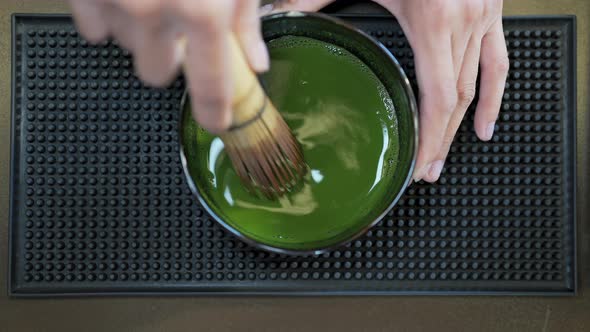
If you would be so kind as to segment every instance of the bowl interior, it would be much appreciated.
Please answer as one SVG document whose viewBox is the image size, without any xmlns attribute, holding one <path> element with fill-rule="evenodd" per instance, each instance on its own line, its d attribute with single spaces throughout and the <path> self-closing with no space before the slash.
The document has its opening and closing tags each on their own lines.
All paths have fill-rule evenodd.
<svg viewBox="0 0 590 332">
<path fill-rule="evenodd" d="M 379 198 L 370 205 L 370 211 L 365 212 L 353 223 L 337 229 L 338 218 L 326 218 L 332 231 L 321 232 L 318 224 L 316 233 L 313 226 L 305 223 L 305 216 L 300 217 L 298 230 L 294 228 L 292 233 L 286 233 L 290 237 L 288 241 L 281 236 L 266 232 L 260 232 L 252 225 L 267 222 L 263 220 L 247 220 L 255 218 L 253 214 L 245 214 L 239 219 L 224 209 L 223 205 L 205 190 L 211 180 L 202 160 L 205 156 L 202 148 L 198 148 L 198 139 L 202 144 L 206 139 L 208 144 L 213 142 L 212 136 L 205 134 L 192 119 L 189 99 L 185 97 L 181 125 L 181 157 L 190 187 L 210 214 L 227 229 L 249 243 L 267 250 L 284 253 L 318 253 L 347 242 L 359 236 L 380 220 L 396 202 L 407 184 L 413 169 L 417 143 L 417 120 L 415 101 L 407 79 L 400 66 L 384 47 L 357 30 L 339 21 L 321 14 L 284 13 L 264 17 L 263 22 L 263 36 L 267 43 L 285 36 L 295 36 L 311 38 L 335 45 L 351 53 L 369 67 L 382 84 L 395 109 L 395 124 L 397 128 L 397 137 L 389 138 L 396 147 L 395 172 L 388 172 L 384 178 L 385 184 Z M 359 210 L 369 209 L 368 205 L 355 207 Z M 334 211 L 334 216 L 338 216 L 339 211 Z M 381 130 L 376 126 L 374 130 Z"/>
<path fill-rule="evenodd" d="M 319 14 L 293 12 L 271 15 L 262 20 L 263 38 L 268 41 L 288 35 L 313 38 L 339 46 L 351 52 L 369 67 L 377 76 L 386 88 L 395 106 L 399 129 L 400 144 L 399 161 L 399 168 L 392 178 L 390 194 L 391 199 L 395 198 L 399 192 L 404 189 L 406 181 L 413 170 L 417 147 L 417 108 L 415 98 L 406 75 L 394 56 L 382 45 L 364 33 L 334 18 Z"/>
</svg>

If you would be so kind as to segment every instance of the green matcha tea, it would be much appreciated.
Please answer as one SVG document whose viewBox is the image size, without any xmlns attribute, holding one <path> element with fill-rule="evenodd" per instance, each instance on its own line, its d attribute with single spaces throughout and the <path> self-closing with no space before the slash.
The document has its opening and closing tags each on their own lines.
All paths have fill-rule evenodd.
<svg viewBox="0 0 590 332">
<path fill-rule="evenodd" d="M 263 78 L 269 96 L 283 116 L 302 146 L 306 162 L 309 167 L 305 180 L 298 189 L 275 201 L 251 195 L 243 186 L 233 169 L 220 139 L 207 133 L 185 118 L 184 141 L 190 172 L 207 204 L 224 222 L 255 241 L 274 247 L 293 250 L 305 250 L 333 245 L 351 237 L 375 218 L 375 209 L 386 200 L 387 182 L 382 180 L 396 169 L 399 146 L 396 115 L 392 100 L 384 87 L 372 71 L 356 57 L 342 48 L 313 39 L 289 36 L 270 41 L 268 45 L 271 59 L 271 69 Z M 186 112 L 184 117 L 190 117 L 190 112 Z"/>
</svg>

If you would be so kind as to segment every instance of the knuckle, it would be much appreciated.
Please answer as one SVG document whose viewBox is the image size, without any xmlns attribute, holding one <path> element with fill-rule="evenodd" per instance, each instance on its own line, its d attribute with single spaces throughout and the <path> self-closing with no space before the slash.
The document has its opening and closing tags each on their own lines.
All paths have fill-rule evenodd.
<svg viewBox="0 0 590 332">
<path fill-rule="evenodd" d="M 449 7 L 449 2 L 445 0 L 429 0 L 427 4 L 427 5 L 431 10 L 435 12 L 442 13 L 447 12 Z"/>
<path fill-rule="evenodd" d="M 509 69 L 509 60 L 507 56 L 502 56 L 492 60 L 492 69 L 497 75 L 504 76 L 508 73 Z"/>
<path fill-rule="evenodd" d="M 475 97 L 476 91 L 475 82 L 470 82 L 472 83 L 467 83 L 459 86 L 457 90 L 458 101 L 457 102 L 459 106 L 466 108 L 471 104 Z"/>
<path fill-rule="evenodd" d="M 457 95 L 457 91 L 454 84 L 443 84 L 445 85 L 440 85 L 435 93 L 436 98 L 438 101 L 439 108 L 440 108 L 446 113 L 451 114 L 454 110 L 457 104 L 458 97 Z"/>
<path fill-rule="evenodd" d="M 464 4 L 464 17 L 466 22 L 470 24 L 477 22 L 483 15 L 484 11 L 484 5 L 479 1 L 466 1 Z"/>
<path fill-rule="evenodd" d="M 424 8 L 432 14 L 429 20 L 435 27 L 443 27 L 448 24 L 448 22 L 452 20 L 453 14 L 452 16 L 452 11 L 453 5 L 449 1 L 441 0 L 431 0 L 426 3 L 427 8 Z"/>
<path fill-rule="evenodd" d="M 416 21 L 421 20 L 425 17 L 428 17 L 428 20 L 424 20 L 424 27 L 429 30 L 435 31 L 439 31 L 447 27 L 452 15 L 450 12 L 449 5 L 443 0 L 428 0 L 424 1 L 416 1 L 417 3 L 416 8 L 411 8 L 415 6 L 409 5 L 407 9 L 409 15 L 414 16 L 412 19 Z"/>
</svg>

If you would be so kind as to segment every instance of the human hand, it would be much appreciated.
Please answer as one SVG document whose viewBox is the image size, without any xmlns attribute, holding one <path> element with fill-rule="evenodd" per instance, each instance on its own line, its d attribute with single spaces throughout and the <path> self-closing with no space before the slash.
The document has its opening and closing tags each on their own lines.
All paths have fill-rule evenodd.
<svg viewBox="0 0 590 332">
<path fill-rule="evenodd" d="M 231 79 L 229 71 L 229 34 L 234 33 L 239 41 L 249 63 L 253 70 L 257 72 L 267 71 L 269 64 L 268 53 L 261 35 L 258 11 L 259 1 L 253 0 L 105 0 L 70 0 L 74 18 L 80 33 L 91 42 L 99 42 L 111 35 L 124 48 L 133 54 L 135 67 L 138 77 L 149 84 L 156 86 L 164 86 L 172 80 L 182 65 L 188 84 L 194 117 L 204 128 L 214 133 L 220 133 L 231 125 Z M 179 43 L 180 36 L 187 42 Z"/>
<path fill-rule="evenodd" d="M 452 142 L 468 107 L 474 99 L 477 75 L 481 64 L 481 75 L 479 97 L 474 120 L 475 131 L 481 140 L 487 141 L 492 138 L 496 119 L 499 112 L 509 65 L 502 25 L 502 0 L 375 0 L 395 15 L 403 30 L 413 50 L 418 83 L 420 90 L 420 140 L 415 172 L 413 177 L 415 181 L 422 180 L 434 183 L 439 178 Z M 274 11 L 291 10 L 317 10 L 334 1 L 324 0 L 283 0 L 265 9 Z"/>
</svg>

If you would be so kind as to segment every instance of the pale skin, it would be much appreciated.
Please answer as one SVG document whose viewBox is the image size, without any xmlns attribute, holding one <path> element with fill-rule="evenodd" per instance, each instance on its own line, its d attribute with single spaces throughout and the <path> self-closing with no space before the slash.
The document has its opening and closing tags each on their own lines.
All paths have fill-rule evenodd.
<svg viewBox="0 0 590 332">
<path fill-rule="evenodd" d="M 231 80 L 228 70 L 227 33 L 235 33 L 252 69 L 258 73 L 269 69 L 269 57 L 260 32 L 259 15 L 273 11 L 292 10 L 313 11 L 320 9 L 335 0 L 283 0 L 259 9 L 258 0 L 70 0 L 76 24 L 82 35 L 91 42 L 98 42 L 110 36 L 133 54 L 137 75 L 144 81 L 155 86 L 166 86 L 182 67 L 187 78 L 196 121 L 213 133 L 222 133 L 231 123 Z M 502 26 L 502 0 L 374 0 L 394 14 L 413 48 L 418 85 L 420 89 L 420 143 L 413 181 L 436 182 L 439 178 L 452 142 L 467 109 L 473 100 L 478 72 L 481 78 L 474 122 L 475 132 L 481 140 L 488 141 L 492 138 L 502 99 L 509 64 Z M 178 47 L 179 35 L 186 39 L 186 48 Z"/>
</svg>

